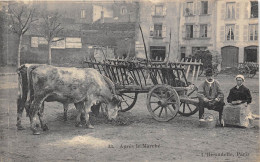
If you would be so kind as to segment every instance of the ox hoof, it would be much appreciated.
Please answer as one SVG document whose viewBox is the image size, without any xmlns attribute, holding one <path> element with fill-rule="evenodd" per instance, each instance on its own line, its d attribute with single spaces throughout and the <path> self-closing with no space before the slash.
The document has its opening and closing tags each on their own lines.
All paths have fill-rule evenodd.
<svg viewBox="0 0 260 162">
<path fill-rule="evenodd" d="M 43 131 L 48 131 L 49 129 L 47 125 L 48 124 L 44 124 L 43 128 L 42 126 Z"/>
<path fill-rule="evenodd" d="M 17 125 L 17 130 L 25 130 L 25 128 L 21 125 Z"/>
<path fill-rule="evenodd" d="M 40 132 L 38 130 L 34 129 L 33 131 L 33 135 L 40 135 Z"/>
<path fill-rule="evenodd" d="M 91 129 L 95 129 L 93 128 L 95 127 L 90 124 L 85 126 L 87 126 L 87 128 Z"/>
<path fill-rule="evenodd" d="M 75 126 L 78 127 L 82 127 L 82 124 L 78 123 L 76 123 Z"/>
</svg>

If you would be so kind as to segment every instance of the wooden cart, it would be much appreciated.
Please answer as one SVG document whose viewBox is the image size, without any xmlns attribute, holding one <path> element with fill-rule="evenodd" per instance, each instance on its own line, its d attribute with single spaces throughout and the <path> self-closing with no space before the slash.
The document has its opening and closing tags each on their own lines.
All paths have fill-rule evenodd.
<svg viewBox="0 0 260 162">
<path fill-rule="evenodd" d="M 184 116 L 188 116 L 192 115 L 198 111 L 198 100 L 195 93 L 197 89 L 196 86 L 188 82 L 185 76 L 184 70 L 182 67 L 178 67 L 176 63 L 163 63 L 149 62 L 133 60 L 131 61 L 119 60 L 113 59 L 115 60 L 106 60 L 102 62 L 98 62 L 93 60 L 88 61 L 84 61 L 84 67 L 90 67 L 96 69 L 103 75 L 109 78 L 115 85 L 117 94 L 122 98 L 121 107 L 120 111 L 124 112 L 129 110 L 133 108 L 137 100 L 138 93 L 147 93 L 147 97 L 146 101 L 148 110 L 153 117 L 155 119 L 159 121 L 168 121 L 174 118 L 178 113 Z"/>
</svg>

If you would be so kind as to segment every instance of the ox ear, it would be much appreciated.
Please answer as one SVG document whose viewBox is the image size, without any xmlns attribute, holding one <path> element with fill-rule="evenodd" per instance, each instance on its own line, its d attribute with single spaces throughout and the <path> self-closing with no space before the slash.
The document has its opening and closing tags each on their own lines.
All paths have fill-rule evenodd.
<svg viewBox="0 0 260 162">
<path fill-rule="evenodd" d="M 112 103 L 117 105 L 118 104 L 122 101 L 115 95 L 112 97 Z"/>
</svg>

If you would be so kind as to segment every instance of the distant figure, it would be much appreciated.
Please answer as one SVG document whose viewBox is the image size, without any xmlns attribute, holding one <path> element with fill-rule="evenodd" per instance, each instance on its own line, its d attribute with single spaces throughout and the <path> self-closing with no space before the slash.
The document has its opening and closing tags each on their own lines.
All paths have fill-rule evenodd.
<svg viewBox="0 0 260 162">
<path fill-rule="evenodd" d="M 219 82 L 213 78 L 213 73 L 212 69 L 207 69 L 205 75 L 206 75 L 206 79 L 199 87 L 197 95 L 199 99 L 199 120 L 201 121 L 205 121 L 204 116 L 203 118 L 204 112 L 204 108 L 208 108 L 210 110 L 214 110 L 219 112 L 219 119 L 221 124 L 222 122 L 222 118 L 223 106 L 225 105 L 224 100 L 224 95 L 221 89 Z"/>
<path fill-rule="evenodd" d="M 247 87 L 246 88 L 243 84 L 245 80 L 243 75 L 237 75 L 235 79 L 236 79 L 237 85 L 231 89 L 227 98 L 227 102 L 232 104 L 235 105 L 245 103 L 250 104 L 252 100 L 251 93 L 250 95 L 250 91 Z"/>
</svg>

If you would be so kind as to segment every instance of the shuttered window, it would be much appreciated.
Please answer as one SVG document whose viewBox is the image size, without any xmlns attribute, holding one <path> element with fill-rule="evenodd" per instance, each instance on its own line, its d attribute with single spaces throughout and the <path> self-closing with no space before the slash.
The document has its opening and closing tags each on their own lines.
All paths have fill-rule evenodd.
<svg viewBox="0 0 260 162">
<path fill-rule="evenodd" d="M 192 2 L 187 2 L 184 7 L 185 7 L 185 16 L 189 16 L 194 15 L 194 3 Z"/>
<path fill-rule="evenodd" d="M 227 3 L 226 4 L 226 18 L 229 19 L 235 19 L 235 3 L 233 2 L 229 2 Z"/>
<path fill-rule="evenodd" d="M 162 36 L 162 24 L 154 24 L 154 37 L 161 38 Z"/>
<path fill-rule="evenodd" d="M 229 41 L 233 41 L 234 39 L 234 33 L 235 25 L 231 24 L 233 25 L 226 25 L 226 40 Z"/>
<path fill-rule="evenodd" d="M 194 25 L 186 25 L 186 38 L 193 38 L 194 36 L 193 31 Z"/>
<path fill-rule="evenodd" d="M 258 18 L 258 1 L 251 1 L 251 16 L 249 17 L 254 18 Z"/>
<path fill-rule="evenodd" d="M 201 14 L 208 14 L 208 1 L 201 1 Z"/>
<path fill-rule="evenodd" d="M 167 8 L 163 5 L 153 5 L 152 8 L 151 12 L 152 16 L 166 16 L 166 12 Z"/>
<path fill-rule="evenodd" d="M 258 39 L 258 24 L 250 24 L 249 27 L 249 40 L 252 41 L 257 41 Z"/>
<path fill-rule="evenodd" d="M 162 16 L 163 14 L 163 6 L 161 5 L 156 5 L 155 8 L 155 16 Z"/>
<path fill-rule="evenodd" d="M 201 25 L 200 26 L 200 38 L 207 38 L 208 37 L 207 33 L 208 35 L 208 31 L 207 24 L 203 24 Z"/>
</svg>

